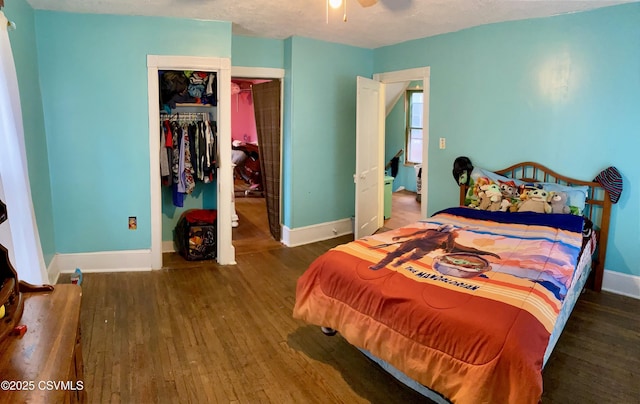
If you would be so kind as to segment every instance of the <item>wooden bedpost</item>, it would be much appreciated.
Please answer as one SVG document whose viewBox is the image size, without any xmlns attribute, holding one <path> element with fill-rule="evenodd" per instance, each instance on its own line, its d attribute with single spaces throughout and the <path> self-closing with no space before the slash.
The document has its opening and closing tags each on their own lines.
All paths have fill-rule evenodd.
<svg viewBox="0 0 640 404">
<path fill-rule="evenodd" d="M 465 184 L 461 184 L 459 187 L 459 205 L 461 206 L 465 206 L 466 195 L 468 186 Z"/>
<path fill-rule="evenodd" d="M 607 247 L 610 222 L 610 216 L 612 204 L 609 194 L 605 189 L 605 193 L 602 206 L 602 213 L 600 227 L 597 232 L 598 239 L 597 240 L 598 244 L 597 261 L 594 270 L 593 290 L 599 292 L 602 288 L 603 278 Z"/>
</svg>

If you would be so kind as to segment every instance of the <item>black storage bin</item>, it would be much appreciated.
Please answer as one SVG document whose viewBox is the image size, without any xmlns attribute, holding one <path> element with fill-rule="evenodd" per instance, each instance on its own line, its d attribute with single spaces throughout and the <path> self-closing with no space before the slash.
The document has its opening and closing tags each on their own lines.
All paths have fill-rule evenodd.
<svg viewBox="0 0 640 404">
<path fill-rule="evenodd" d="M 215 259 L 217 250 L 217 210 L 195 209 L 191 209 L 183 213 L 178 222 L 174 231 L 174 242 L 179 254 L 189 261 Z"/>
</svg>

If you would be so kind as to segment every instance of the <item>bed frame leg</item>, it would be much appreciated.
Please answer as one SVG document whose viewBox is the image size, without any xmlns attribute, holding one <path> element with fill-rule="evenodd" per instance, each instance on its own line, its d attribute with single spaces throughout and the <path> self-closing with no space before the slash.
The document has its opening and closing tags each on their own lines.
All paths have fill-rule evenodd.
<svg viewBox="0 0 640 404">
<path fill-rule="evenodd" d="M 321 327 L 321 330 L 325 335 L 330 336 L 334 336 L 337 332 L 337 331 L 331 328 L 327 327 Z"/>
</svg>

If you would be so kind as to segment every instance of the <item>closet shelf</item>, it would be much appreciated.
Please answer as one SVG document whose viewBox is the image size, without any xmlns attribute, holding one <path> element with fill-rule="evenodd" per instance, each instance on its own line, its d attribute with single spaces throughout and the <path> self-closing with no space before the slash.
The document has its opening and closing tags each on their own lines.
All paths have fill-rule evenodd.
<svg viewBox="0 0 640 404">
<path fill-rule="evenodd" d="M 176 107 L 196 107 L 209 108 L 214 107 L 214 106 L 210 104 L 206 104 L 188 103 L 176 103 Z"/>
</svg>

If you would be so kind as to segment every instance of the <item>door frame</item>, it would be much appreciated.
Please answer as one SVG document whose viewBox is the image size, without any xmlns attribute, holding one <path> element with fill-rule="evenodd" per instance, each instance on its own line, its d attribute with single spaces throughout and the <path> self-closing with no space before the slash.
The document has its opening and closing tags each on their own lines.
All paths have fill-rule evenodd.
<svg viewBox="0 0 640 404">
<path fill-rule="evenodd" d="M 285 70 L 277 68 L 249 67 L 237 66 L 231 66 L 231 78 L 262 79 L 280 79 L 280 152 L 279 193 L 279 223 L 281 236 L 279 241 L 282 242 L 284 233 L 282 216 L 283 186 L 282 176 L 283 156 L 283 144 L 284 92 L 284 84 Z"/>
<path fill-rule="evenodd" d="M 429 139 L 429 113 L 430 91 L 430 66 L 424 67 L 379 73 L 373 75 L 374 80 L 384 83 L 390 83 L 421 80 L 423 85 L 423 137 L 422 164 L 421 187 L 421 218 L 427 218 L 428 194 L 428 173 Z M 384 144 L 385 131 L 382 132 L 382 144 Z"/>
<path fill-rule="evenodd" d="M 162 269 L 162 202 L 159 155 L 160 145 L 159 130 L 160 132 L 159 89 L 158 70 L 194 70 L 216 72 L 218 76 L 218 91 L 217 120 L 218 134 L 217 138 L 218 150 L 231 150 L 231 125 L 230 110 L 231 88 L 231 62 L 229 58 L 181 56 L 147 55 L 148 92 L 149 130 L 150 175 L 150 227 L 151 235 L 150 268 L 155 269 Z M 217 262 L 222 265 L 230 265 L 235 264 L 235 250 L 232 244 L 232 212 L 233 178 L 231 159 L 231 153 L 218 153 L 218 165 L 216 173 L 217 199 Z"/>
</svg>

